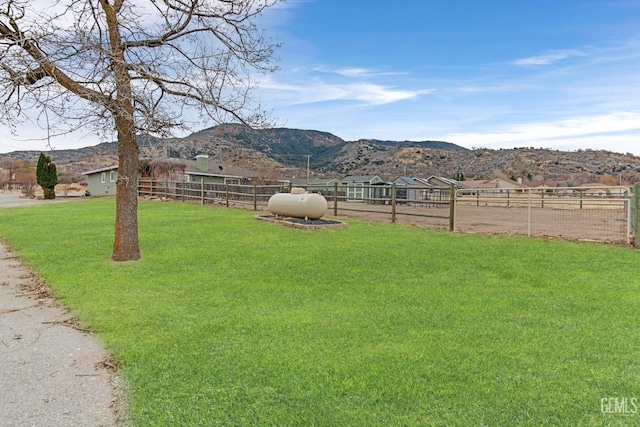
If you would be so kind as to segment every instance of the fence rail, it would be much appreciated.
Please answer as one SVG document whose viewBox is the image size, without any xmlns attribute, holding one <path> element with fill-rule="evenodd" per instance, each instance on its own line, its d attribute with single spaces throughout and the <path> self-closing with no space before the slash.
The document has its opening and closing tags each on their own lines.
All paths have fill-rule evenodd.
<svg viewBox="0 0 640 427">
<path fill-rule="evenodd" d="M 621 243 L 628 243 L 633 239 L 635 216 L 634 192 L 628 187 L 566 188 L 540 189 L 456 189 L 452 186 L 431 188 L 390 185 L 340 185 L 336 184 L 327 186 L 310 185 L 305 187 L 308 191 L 322 194 L 328 200 L 328 214 L 356 217 L 380 221 L 400 222 L 470 233 L 512 234 L 543 237 L 555 237 Z M 157 181 L 142 179 L 139 187 L 140 195 L 208 204 L 243 206 L 255 210 L 263 210 L 274 193 L 290 191 L 290 185 L 258 185 L 214 184 L 203 182 Z"/>
<path fill-rule="evenodd" d="M 266 206 L 270 197 L 274 194 L 287 190 L 288 186 L 276 185 L 267 186 L 208 183 L 204 182 L 160 181 L 146 179 L 141 179 L 139 185 L 139 195 L 143 197 L 157 197 L 175 200 L 188 201 L 196 201 L 202 204 L 223 204 L 228 207 L 231 203 L 250 206 L 255 210 L 260 206 Z"/>
</svg>

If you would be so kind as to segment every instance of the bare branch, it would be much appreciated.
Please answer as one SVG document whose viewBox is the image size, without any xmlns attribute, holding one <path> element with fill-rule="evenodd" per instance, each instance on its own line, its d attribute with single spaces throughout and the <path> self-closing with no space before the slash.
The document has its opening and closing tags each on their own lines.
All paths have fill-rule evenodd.
<svg viewBox="0 0 640 427">
<path fill-rule="evenodd" d="M 0 7 L 0 103 L 0 121 L 9 122 L 33 109 L 40 110 L 45 107 L 57 116 L 56 126 L 65 126 L 72 130 L 87 123 L 105 129 L 112 128 L 116 117 L 123 114 L 133 117 L 135 130 L 165 135 L 173 129 L 189 126 L 188 111 L 194 110 L 215 122 L 236 121 L 251 125 L 263 126 L 267 117 L 251 97 L 255 85 L 252 74 L 270 73 L 278 69 L 272 62 L 274 49 L 279 45 L 269 42 L 258 30 L 252 19 L 282 0 L 69 0 L 64 6 L 57 0 L 52 0 L 52 8 L 45 11 L 32 9 L 30 0 L 11 0 Z"/>
</svg>

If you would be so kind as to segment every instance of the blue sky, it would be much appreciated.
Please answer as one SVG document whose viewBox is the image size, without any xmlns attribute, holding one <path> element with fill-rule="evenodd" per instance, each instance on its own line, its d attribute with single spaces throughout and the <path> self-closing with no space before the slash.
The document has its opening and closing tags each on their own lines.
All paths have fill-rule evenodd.
<svg viewBox="0 0 640 427">
<path fill-rule="evenodd" d="M 467 147 L 507 148 L 529 146 L 567 150 L 602 149 L 640 154 L 640 1 L 557 1 L 423 1 L 411 0 L 379 1 L 300 0 L 276 11 L 280 15 L 276 37 L 285 44 L 279 53 L 282 71 L 262 81 L 262 99 L 274 103 L 274 113 L 288 127 L 328 131 L 347 140 L 366 138 L 409 140 L 443 140 Z"/>
<path fill-rule="evenodd" d="M 403 140 L 443 140 L 469 148 L 541 147 L 564 150 L 601 149 L 640 155 L 640 0 L 546 0 L 528 1 L 462 0 L 445 2 L 424 0 L 290 0 L 262 17 L 261 23 L 283 46 L 277 53 L 281 70 L 275 74 L 261 77 L 258 94 L 265 107 L 272 109 L 277 125 L 330 132 L 348 141 L 364 138 Z M 27 148 L 44 149 L 44 142 L 12 139 L 6 130 L 0 127 L 0 153 Z M 102 142 L 91 136 L 69 136 L 51 141 L 54 148 L 77 148 Z"/>
</svg>

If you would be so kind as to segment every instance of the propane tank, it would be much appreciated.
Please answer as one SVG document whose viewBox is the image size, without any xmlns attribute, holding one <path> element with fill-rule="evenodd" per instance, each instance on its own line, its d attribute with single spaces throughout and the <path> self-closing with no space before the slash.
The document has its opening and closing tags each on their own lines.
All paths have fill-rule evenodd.
<svg viewBox="0 0 640 427">
<path fill-rule="evenodd" d="M 304 188 L 294 187 L 290 193 L 278 193 L 271 196 L 268 202 L 268 207 L 272 214 L 286 216 L 311 219 L 320 219 L 326 212 L 328 207 L 326 199 L 322 195 L 315 193 L 308 193 Z"/>
</svg>

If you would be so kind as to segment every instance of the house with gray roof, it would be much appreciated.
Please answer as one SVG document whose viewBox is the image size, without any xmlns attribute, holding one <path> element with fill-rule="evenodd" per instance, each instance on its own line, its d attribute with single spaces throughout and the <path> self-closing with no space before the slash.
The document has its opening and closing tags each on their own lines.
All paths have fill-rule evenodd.
<svg viewBox="0 0 640 427">
<path fill-rule="evenodd" d="M 88 176 L 88 193 L 92 196 L 104 196 L 115 195 L 116 191 L 116 184 L 118 172 L 118 165 L 111 166 L 84 172 L 81 173 Z"/>
<path fill-rule="evenodd" d="M 467 188 L 467 186 L 464 182 L 453 179 L 448 178 L 439 176 L 431 176 L 427 178 L 419 177 L 415 177 L 416 181 L 429 185 L 433 187 L 449 187 L 452 185 L 457 189 L 463 188 Z"/>
<path fill-rule="evenodd" d="M 382 198 L 390 196 L 388 189 L 383 187 L 375 188 L 373 187 L 388 184 L 377 175 L 368 175 L 366 176 L 345 176 L 339 183 L 340 187 L 349 201 L 364 201 L 364 199 Z"/>
<path fill-rule="evenodd" d="M 491 190 L 496 193 L 509 193 L 510 191 L 521 192 L 525 191 L 528 187 L 522 183 L 508 179 L 497 177 L 496 177 L 485 180 L 473 180 L 465 181 L 466 186 L 465 190 L 483 189 L 484 191 Z M 465 191 L 465 194 L 476 194 L 472 191 Z"/>
<path fill-rule="evenodd" d="M 247 179 L 239 168 L 225 165 L 215 164 L 209 160 L 209 156 L 205 155 L 198 155 L 195 161 L 172 159 L 164 159 L 163 162 L 170 162 L 171 174 L 167 177 L 159 178 L 155 175 L 155 179 L 174 181 L 178 181 L 213 184 L 243 184 Z M 102 196 L 115 195 L 115 188 L 118 172 L 118 166 L 114 165 L 107 167 L 88 171 L 81 173 L 88 176 L 88 192 L 93 196 Z"/>
<path fill-rule="evenodd" d="M 396 192 L 396 197 L 399 202 L 406 201 L 407 203 L 411 201 L 423 200 L 424 198 L 423 190 L 425 187 L 425 185 L 418 182 L 411 175 L 410 177 L 399 177 L 391 182 L 397 185 Z"/>
<path fill-rule="evenodd" d="M 296 187 L 305 188 L 307 191 L 324 195 L 333 195 L 336 184 L 339 186 L 340 180 L 335 178 L 320 178 L 316 177 L 312 178 L 286 178 L 280 181 L 286 186 L 291 188 Z"/>
<path fill-rule="evenodd" d="M 192 182 L 212 184 L 242 184 L 245 178 L 237 168 L 220 164 L 216 165 L 211 162 L 208 155 L 197 155 L 195 161 L 185 161 L 184 178 L 184 182 Z"/>
</svg>

